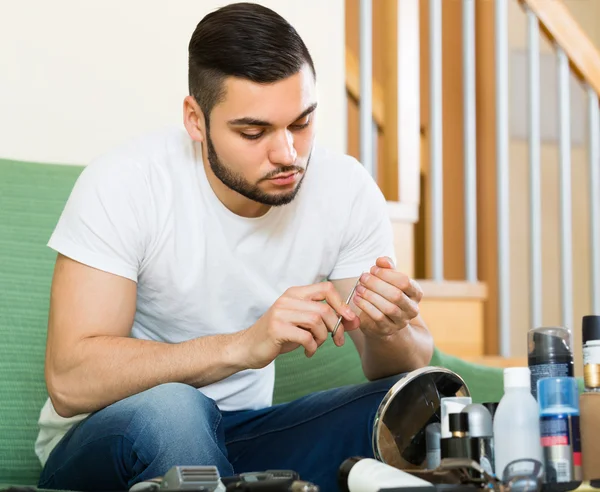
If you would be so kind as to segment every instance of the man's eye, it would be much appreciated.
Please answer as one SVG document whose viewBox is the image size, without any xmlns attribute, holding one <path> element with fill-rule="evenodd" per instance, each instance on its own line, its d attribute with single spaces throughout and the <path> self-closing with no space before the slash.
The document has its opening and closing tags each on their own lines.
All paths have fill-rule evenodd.
<svg viewBox="0 0 600 492">
<path fill-rule="evenodd" d="M 310 117 L 307 116 L 301 120 L 300 120 L 289 126 L 293 130 L 300 130 L 305 128 L 308 127 L 311 121 Z"/>
<path fill-rule="evenodd" d="M 264 133 L 264 131 L 254 134 L 249 134 L 242 132 L 239 134 L 244 138 L 250 140 L 256 140 L 260 138 Z"/>
</svg>

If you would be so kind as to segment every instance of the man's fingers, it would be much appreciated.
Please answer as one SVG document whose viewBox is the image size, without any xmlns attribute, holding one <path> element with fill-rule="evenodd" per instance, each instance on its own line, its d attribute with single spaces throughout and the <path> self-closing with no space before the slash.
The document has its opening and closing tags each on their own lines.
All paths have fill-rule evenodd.
<svg viewBox="0 0 600 492">
<path fill-rule="evenodd" d="M 419 314 L 418 305 L 407 297 L 404 293 L 398 291 L 402 297 L 398 302 L 392 302 L 379 294 L 360 285 L 357 289 L 357 295 L 366 300 L 392 321 L 402 323 L 415 318 Z"/>
<path fill-rule="evenodd" d="M 396 326 L 390 322 L 386 315 L 384 314 L 378 309 L 370 302 L 364 298 L 356 294 L 354 298 L 354 303 L 379 326 L 379 333 L 384 336 L 390 335 L 395 331 L 391 327 Z M 385 331 L 386 327 L 390 327 L 388 332 Z M 385 323 L 386 319 L 389 322 Z"/>
<path fill-rule="evenodd" d="M 306 300 L 319 301 L 325 300 L 335 311 L 339 315 L 343 316 L 346 320 L 353 320 L 356 316 L 354 313 L 344 301 L 331 282 L 321 282 L 316 284 L 298 288 L 293 292 L 299 297 Z"/>
<path fill-rule="evenodd" d="M 301 329 L 294 326 L 289 337 L 289 342 L 296 343 L 304 347 L 306 357 L 312 357 L 316 352 L 318 348 L 318 344 L 317 343 L 310 332 Z"/>
<path fill-rule="evenodd" d="M 365 288 L 378 294 L 393 304 L 400 305 L 406 298 L 402 290 L 394 285 L 370 273 L 364 273 L 360 278 L 360 282 L 358 290 L 361 287 Z"/>
<path fill-rule="evenodd" d="M 411 299 L 417 302 L 420 302 L 423 296 L 423 292 L 417 282 L 411 279 L 406 275 L 400 272 L 391 269 L 374 266 L 370 269 L 370 274 L 379 279 L 401 290 Z"/>
<path fill-rule="evenodd" d="M 338 319 L 339 315 L 326 302 L 316 301 L 309 301 L 307 300 L 289 297 L 285 301 L 284 308 L 290 310 L 308 312 L 320 315 L 328 330 L 332 331 Z"/>
<path fill-rule="evenodd" d="M 316 338 L 314 333 L 311 329 L 298 326 L 303 323 L 299 321 L 289 321 L 301 319 L 296 311 L 281 311 L 281 324 L 279 325 L 281 330 L 278 337 L 283 342 L 289 342 L 304 346 L 306 357 L 312 357 L 317 350 L 320 344 Z"/>
<path fill-rule="evenodd" d="M 358 316 L 353 320 L 347 320 L 342 318 L 342 320 L 335 335 L 332 338 L 336 346 L 343 346 L 345 342 L 345 333 L 349 332 L 354 331 L 360 328 L 360 320 Z"/>
<path fill-rule="evenodd" d="M 286 321 L 291 324 L 307 331 L 311 333 L 318 346 L 322 345 L 327 340 L 329 333 L 329 331 L 319 312 L 304 310 L 291 310 L 286 312 Z"/>
<path fill-rule="evenodd" d="M 389 257 L 385 256 L 386 257 L 381 257 L 377 258 L 376 262 L 376 266 L 383 268 L 394 269 L 395 267 L 393 260 Z"/>
<path fill-rule="evenodd" d="M 315 313 L 319 315 L 325 325 L 326 332 L 333 332 L 334 329 L 338 321 L 339 315 L 335 312 L 331 306 L 324 302 L 314 301 L 309 301 L 301 299 L 291 298 L 286 299 L 286 308 L 297 311 Z M 348 321 L 343 319 L 343 323 L 340 326 L 336 335 L 333 339 L 335 344 L 339 346 L 344 345 L 344 336 L 343 334 L 345 326 L 352 330 L 354 324 L 359 321 L 356 317 L 354 321 Z"/>
</svg>

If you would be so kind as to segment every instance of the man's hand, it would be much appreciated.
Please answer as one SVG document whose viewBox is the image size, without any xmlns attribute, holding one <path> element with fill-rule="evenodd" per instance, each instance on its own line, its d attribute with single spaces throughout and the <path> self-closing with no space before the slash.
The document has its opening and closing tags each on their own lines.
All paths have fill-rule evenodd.
<svg viewBox="0 0 600 492">
<path fill-rule="evenodd" d="M 386 257 L 377 258 L 376 265 L 371 268 L 370 272 L 362 275 L 353 300 L 355 304 L 371 322 L 361 324 L 361 330 L 368 336 L 388 337 L 408 327 L 410 322 L 419 316 L 419 303 L 423 296 L 423 292 L 417 283 L 404 274 L 395 270 L 392 261 Z"/>
<path fill-rule="evenodd" d="M 343 323 L 345 330 L 350 331 L 359 328 L 359 319 L 345 303 L 330 282 L 323 282 L 318 284 L 302 287 L 294 287 L 287 290 L 255 324 L 240 333 L 242 344 L 247 357 L 246 366 L 255 369 L 265 367 L 279 355 L 303 346 L 307 357 L 312 357 L 319 346 L 323 344 L 334 328 L 339 316 L 343 316 Z M 333 340 L 338 346 L 343 344 L 343 329 Z"/>
</svg>

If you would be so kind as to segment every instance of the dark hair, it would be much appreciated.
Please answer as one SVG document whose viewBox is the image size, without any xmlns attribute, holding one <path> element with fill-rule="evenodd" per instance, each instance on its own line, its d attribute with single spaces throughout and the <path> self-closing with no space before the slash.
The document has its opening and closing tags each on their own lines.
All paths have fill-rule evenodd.
<svg viewBox="0 0 600 492">
<path fill-rule="evenodd" d="M 209 115 L 213 108 L 224 96 L 223 82 L 227 76 L 239 77 L 259 83 L 270 83 L 284 79 L 298 72 L 306 62 L 315 76 L 314 65 L 308 49 L 295 29 L 282 17 L 271 9 L 252 3 L 235 3 L 223 7 L 205 16 L 196 27 L 189 44 L 189 65 L 188 76 L 189 92 L 196 100 L 204 114 L 208 125 Z"/>
</svg>

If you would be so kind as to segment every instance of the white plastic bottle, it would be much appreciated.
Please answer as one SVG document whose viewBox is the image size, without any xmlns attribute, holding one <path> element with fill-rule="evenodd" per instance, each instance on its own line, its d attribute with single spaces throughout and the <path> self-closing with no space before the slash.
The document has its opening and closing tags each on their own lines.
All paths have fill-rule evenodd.
<svg viewBox="0 0 600 492">
<path fill-rule="evenodd" d="M 494 417 L 493 427 L 495 451 L 495 471 L 497 478 L 502 479 L 505 467 L 512 461 L 517 459 L 528 458 L 538 460 L 543 465 L 544 461 L 540 435 L 539 405 L 531 393 L 531 374 L 528 367 L 515 367 L 504 369 L 504 395 L 499 404 Z"/>
</svg>

